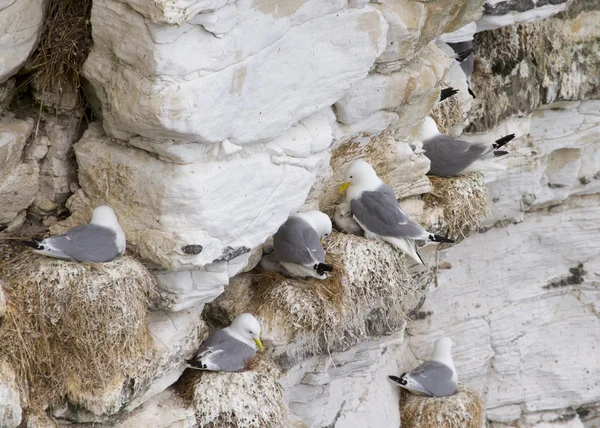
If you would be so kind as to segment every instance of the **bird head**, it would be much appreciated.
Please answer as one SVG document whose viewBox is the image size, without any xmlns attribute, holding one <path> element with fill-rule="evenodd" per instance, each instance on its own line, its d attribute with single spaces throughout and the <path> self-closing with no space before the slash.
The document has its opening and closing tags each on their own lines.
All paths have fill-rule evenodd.
<svg viewBox="0 0 600 428">
<path fill-rule="evenodd" d="M 248 313 L 242 313 L 235 318 L 230 327 L 241 337 L 250 343 L 253 341 L 261 352 L 264 348 L 260 338 L 261 330 L 260 324 L 256 318 L 252 315 Z"/>
</svg>

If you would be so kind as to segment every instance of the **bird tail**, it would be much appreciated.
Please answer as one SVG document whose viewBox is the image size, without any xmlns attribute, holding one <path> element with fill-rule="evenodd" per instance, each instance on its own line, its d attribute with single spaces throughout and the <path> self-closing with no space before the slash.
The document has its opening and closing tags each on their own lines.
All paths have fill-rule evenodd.
<svg viewBox="0 0 600 428">
<path fill-rule="evenodd" d="M 498 149 L 502 147 L 515 138 L 515 134 L 513 133 L 508 135 L 507 135 L 495 141 L 492 145 L 494 149 Z"/>
<path fill-rule="evenodd" d="M 462 171 L 460 173 L 465 174 L 470 172 L 493 171 L 497 171 L 506 170 L 506 165 L 499 163 L 494 162 L 492 159 L 478 159 Z"/>
<path fill-rule="evenodd" d="M 203 364 L 201 360 L 193 360 L 189 359 L 191 360 L 186 360 L 186 364 L 187 363 L 189 368 L 197 369 L 200 370 L 204 370 L 207 368 L 205 364 Z"/>
<path fill-rule="evenodd" d="M 458 90 L 451 87 L 449 87 L 442 89 L 440 92 L 440 97 L 439 102 L 451 97 L 457 93 L 458 93 Z"/>
<path fill-rule="evenodd" d="M 324 263 L 319 263 L 314 266 L 314 268 L 317 272 L 318 274 L 322 276 L 326 272 L 331 272 L 335 269 L 332 266 Z"/>
<path fill-rule="evenodd" d="M 414 241 L 404 238 L 386 237 L 381 238 L 387 242 L 393 245 L 399 249 L 405 254 L 419 264 L 425 264 L 420 256 L 416 250 L 414 245 Z"/>
<path fill-rule="evenodd" d="M 39 251 L 43 251 L 45 249 L 44 245 L 42 245 L 40 241 L 36 241 L 24 240 L 19 242 L 29 247 Z"/>
<path fill-rule="evenodd" d="M 430 234 L 429 236 L 429 240 L 434 242 L 447 243 L 454 243 L 455 241 L 446 237 L 434 234 Z"/>
<path fill-rule="evenodd" d="M 462 62 L 469 56 L 473 53 L 473 48 L 470 48 L 466 50 L 457 54 L 456 54 L 455 58 L 458 62 Z"/>
</svg>

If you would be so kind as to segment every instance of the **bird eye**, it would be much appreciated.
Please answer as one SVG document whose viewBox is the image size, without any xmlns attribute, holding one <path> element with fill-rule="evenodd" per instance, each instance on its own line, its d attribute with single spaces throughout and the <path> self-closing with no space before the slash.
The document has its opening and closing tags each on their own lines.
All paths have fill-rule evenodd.
<svg viewBox="0 0 600 428">
<path fill-rule="evenodd" d="M 351 180 L 353 177 L 354 176 L 350 176 Z"/>
</svg>

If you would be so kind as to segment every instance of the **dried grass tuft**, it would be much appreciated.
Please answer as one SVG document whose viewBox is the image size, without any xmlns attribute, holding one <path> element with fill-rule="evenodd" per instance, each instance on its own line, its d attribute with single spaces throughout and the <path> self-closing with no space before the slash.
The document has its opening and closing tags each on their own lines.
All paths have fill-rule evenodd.
<svg viewBox="0 0 600 428">
<path fill-rule="evenodd" d="M 334 266 L 334 272 L 326 280 L 286 278 L 277 273 L 263 272 L 252 276 L 250 304 L 248 310 L 264 320 L 273 331 L 283 330 L 292 337 L 297 346 L 292 348 L 300 355 L 320 353 L 344 349 L 370 337 L 398 331 L 404 326 L 407 319 L 406 301 L 417 302 L 430 277 L 422 272 L 414 274 L 409 273 L 404 255 L 387 244 L 351 235 L 333 232 L 326 244 L 327 262 Z M 289 346 L 286 352 L 293 352 Z"/>
<path fill-rule="evenodd" d="M 401 425 L 409 427 L 446 428 L 480 428 L 484 425 L 485 410 L 479 394 L 465 385 L 459 384 L 458 392 L 454 396 L 437 398 L 431 397 L 415 396 L 402 389 L 400 400 Z"/>
<path fill-rule="evenodd" d="M 273 361 L 263 354 L 257 354 L 245 371 L 232 373 L 188 370 L 176 385 L 177 393 L 195 408 L 197 422 L 199 426 L 207 428 L 238 427 L 283 427 L 290 426 L 289 415 L 283 395 L 283 389 L 279 381 L 280 371 Z"/>
<path fill-rule="evenodd" d="M 462 109 L 457 96 L 453 96 L 440 103 L 437 103 L 431 111 L 429 115 L 436 123 L 440 132 L 449 135 L 456 135 L 455 130 L 456 129 L 462 130 L 462 126 L 464 122 L 463 113 Z"/>
<path fill-rule="evenodd" d="M 43 29 L 38 48 L 33 53 L 30 64 L 37 82 L 39 92 L 43 93 L 47 92 L 57 93 L 60 97 L 67 92 L 78 92 L 81 85 L 80 71 L 92 45 L 90 16 L 92 4 L 92 0 L 49 0 L 47 6 Z"/>
<path fill-rule="evenodd" d="M 467 237 L 470 233 L 479 230 L 481 219 L 490 213 L 487 200 L 487 191 L 482 174 L 477 172 L 455 177 L 448 178 L 433 176 L 428 176 L 433 188 L 432 192 L 423 197 L 426 209 L 433 207 L 441 207 L 444 211 L 444 218 L 447 224 L 447 236 L 456 241 Z"/>
<path fill-rule="evenodd" d="M 142 264 L 127 256 L 106 264 L 85 264 L 58 260 L 37 255 L 14 244 L 0 243 L 0 249 L 8 255 L 0 264 L 0 276 L 8 305 L 0 331 L 0 355 L 5 357 L 17 371 L 23 390 L 29 389 L 29 399 L 32 406 L 42 408 L 59 400 L 67 394 L 70 384 L 81 390 L 102 390 L 110 386 L 118 378 L 141 375 L 150 356 L 151 339 L 147 326 L 147 313 L 148 301 L 155 288 L 154 279 Z"/>
</svg>

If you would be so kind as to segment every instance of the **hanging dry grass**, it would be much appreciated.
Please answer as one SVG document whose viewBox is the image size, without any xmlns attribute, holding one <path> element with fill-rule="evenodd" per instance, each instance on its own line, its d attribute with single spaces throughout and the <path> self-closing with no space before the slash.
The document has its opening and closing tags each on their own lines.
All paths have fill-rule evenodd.
<svg viewBox="0 0 600 428">
<path fill-rule="evenodd" d="M 287 347 L 286 352 L 300 355 L 321 353 L 327 351 L 345 349 L 360 341 L 379 335 L 399 331 L 407 320 L 407 302 L 417 302 L 429 278 L 429 271 L 410 274 L 403 254 L 387 244 L 351 235 L 333 232 L 325 246 L 327 256 L 326 262 L 334 266 L 334 270 L 326 280 L 287 278 L 277 273 L 265 272 L 253 275 L 250 286 L 250 301 L 247 310 L 265 321 L 269 328 L 275 332 L 284 331 L 292 337 L 296 347 Z"/>
<path fill-rule="evenodd" d="M 208 428 L 239 427 L 257 428 L 270 427 L 290 427 L 290 423 L 288 410 L 285 404 L 282 387 L 279 381 L 280 371 L 273 361 L 263 354 L 259 354 L 251 361 L 247 369 L 241 372 L 218 372 L 187 370 L 176 385 L 177 392 L 183 399 L 195 408 L 197 422 L 199 426 Z"/>
<path fill-rule="evenodd" d="M 461 128 L 461 126 L 464 122 L 463 113 L 457 96 L 453 96 L 434 106 L 429 115 L 436 123 L 440 133 L 451 135 L 455 135 L 454 129 Z"/>
<path fill-rule="evenodd" d="M 482 428 L 484 421 L 485 413 L 484 406 L 478 393 L 463 384 L 459 384 L 458 392 L 454 396 L 437 398 L 431 397 L 416 396 L 402 390 L 400 399 L 401 421 L 402 426 L 411 427 L 444 428 Z"/>
<path fill-rule="evenodd" d="M 60 96 L 67 93 L 78 92 L 81 85 L 80 71 L 92 45 L 90 16 L 92 4 L 92 0 L 49 0 L 47 6 L 43 29 L 38 48 L 33 53 L 30 65 L 40 93 L 56 93 Z"/>
<path fill-rule="evenodd" d="M 155 288 L 154 279 L 142 265 L 131 257 L 125 256 L 106 264 L 84 264 L 53 259 L 35 254 L 15 244 L 0 243 L 0 251 L 7 255 L 0 265 L 0 274 L 8 306 L 0 330 L 0 355 L 5 357 L 17 372 L 25 393 L 28 386 L 30 405 L 34 408 L 43 408 L 67 395 L 70 383 L 80 390 L 102 390 L 124 376 L 135 376 L 141 374 L 150 355 L 151 339 L 147 326 L 147 311 L 148 301 Z"/>
<path fill-rule="evenodd" d="M 471 173 L 460 176 L 447 178 L 434 176 L 428 176 L 433 188 L 431 193 L 426 194 L 423 198 L 426 208 L 435 207 L 441 207 L 444 211 L 444 218 L 447 224 L 447 236 L 455 240 L 463 239 L 471 233 L 478 230 L 480 226 L 481 218 L 489 214 L 489 209 L 487 199 L 487 190 L 481 173 Z"/>
</svg>

